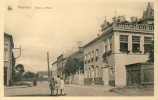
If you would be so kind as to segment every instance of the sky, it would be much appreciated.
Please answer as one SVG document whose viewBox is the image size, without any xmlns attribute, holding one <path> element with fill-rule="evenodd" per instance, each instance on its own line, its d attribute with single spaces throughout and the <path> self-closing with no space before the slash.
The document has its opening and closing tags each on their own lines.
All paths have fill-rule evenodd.
<svg viewBox="0 0 158 100">
<path fill-rule="evenodd" d="M 106 15 L 107 21 L 112 22 L 112 17 L 116 15 L 117 16 L 125 16 L 126 20 L 130 21 L 130 17 L 135 16 L 142 19 L 143 12 L 147 7 L 147 2 L 102 2 L 56 2 L 48 0 L 41 0 L 37 2 L 36 0 L 14 0 L 11 3 L 10 0 L 6 0 L 5 6 L 4 25 L 4 32 L 5 32 L 13 36 L 13 39 L 15 48 L 22 47 L 21 56 L 16 60 L 16 64 L 23 64 L 25 68 L 25 71 L 31 71 L 35 72 L 40 71 L 47 71 L 47 52 L 49 52 L 50 64 L 50 68 L 52 63 L 56 60 L 59 55 L 67 51 L 76 45 L 77 41 L 81 41 L 85 44 L 97 37 L 97 34 L 100 33 L 100 27 L 104 20 Z M 14 51 L 16 58 L 19 53 L 18 48 Z M 43 8 L 49 7 L 49 9 L 37 9 L 34 7 L 45 7 Z M 8 5 L 13 8 L 11 11 L 7 10 Z M 151 3 L 152 7 L 153 9 L 153 3 Z"/>
</svg>

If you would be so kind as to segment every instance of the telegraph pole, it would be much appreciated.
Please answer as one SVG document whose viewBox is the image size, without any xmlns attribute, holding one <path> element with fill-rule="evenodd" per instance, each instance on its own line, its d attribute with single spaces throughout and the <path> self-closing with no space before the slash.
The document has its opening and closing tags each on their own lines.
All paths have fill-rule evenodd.
<svg viewBox="0 0 158 100">
<path fill-rule="evenodd" d="M 50 77 L 49 64 L 49 52 L 47 52 L 47 57 L 48 69 L 48 81 L 50 81 Z"/>
</svg>

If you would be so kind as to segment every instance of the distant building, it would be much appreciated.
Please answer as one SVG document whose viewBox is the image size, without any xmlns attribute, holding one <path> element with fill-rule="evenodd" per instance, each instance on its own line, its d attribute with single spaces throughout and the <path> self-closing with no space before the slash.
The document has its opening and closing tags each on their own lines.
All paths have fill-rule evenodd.
<svg viewBox="0 0 158 100">
<path fill-rule="evenodd" d="M 79 53 L 81 50 L 83 45 L 82 41 L 79 41 L 78 40 L 77 45 L 76 44 L 73 48 L 66 52 L 57 57 L 57 75 L 59 75 L 59 77 L 65 78 L 65 75 L 63 73 L 63 69 L 67 60 L 67 58 L 71 56 L 74 57 L 80 57 L 79 60 L 81 58 L 82 60 L 83 56 L 81 57 L 80 58 L 81 54 L 80 56 L 81 53 Z M 78 54 L 80 55 L 75 55 Z"/>
<path fill-rule="evenodd" d="M 84 74 L 85 76 L 84 83 L 88 85 L 89 84 L 103 85 L 124 86 L 126 85 L 126 70 L 125 65 L 134 64 L 132 63 L 146 62 L 148 59 L 148 55 L 149 47 L 153 38 L 154 32 L 154 11 L 151 7 L 150 3 L 148 3 L 148 6 L 146 10 L 143 14 L 143 16 L 141 20 L 137 20 L 136 16 L 131 18 L 131 22 L 126 21 L 125 17 L 123 16 L 116 17 L 116 16 L 112 18 L 114 22 L 110 23 L 105 19 L 104 23 L 101 26 L 102 34 L 85 45 L 83 46 L 84 54 Z"/>
<path fill-rule="evenodd" d="M 37 73 L 39 77 L 39 81 L 48 81 L 48 71 L 38 71 Z"/>
<path fill-rule="evenodd" d="M 13 77 L 14 79 L 14 74 L 15 60 L 13 52 L 14 45 L 12 35 L 11 35 L 4 33 L 4 57 L 3 55 L 4 59 L 3 57 L 4 61 L 4 85 L 9 85 L 14 81 Z"/>
</svg>

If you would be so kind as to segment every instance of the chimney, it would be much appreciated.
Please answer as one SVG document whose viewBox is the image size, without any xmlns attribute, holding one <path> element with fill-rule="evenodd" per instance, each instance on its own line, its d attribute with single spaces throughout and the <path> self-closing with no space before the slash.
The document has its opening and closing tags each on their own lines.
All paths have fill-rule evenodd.
<svg viewBox="0 0 158 100">
<path fill-rule="evenodd" d="M 120 22 L 125 22 L 125 16 L 119 16 L 118 19 Z"/>
<path fill-rule="evenodd" d="M 131 16 L 131 22 L 134 22 L 138 20 L 137 17 L 133 16 L 132 18 Z"/>
<path fill-rule="evenodd" d="M 112 18 L 113 22 L 116 22 L 117 18 L 115 17 Z"/>
</svg>

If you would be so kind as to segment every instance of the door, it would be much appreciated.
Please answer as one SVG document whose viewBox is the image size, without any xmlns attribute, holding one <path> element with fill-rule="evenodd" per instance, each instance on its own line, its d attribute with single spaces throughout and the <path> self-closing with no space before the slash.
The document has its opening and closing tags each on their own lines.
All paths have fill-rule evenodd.
<svg viewBox="0 0 158 100">
<path fill-rule="evenodd" d="M 128 72 L 129 73 L 128 76 L 128 85 L 136 86 L 140 85 L 140 70 L 138 69 L 133 69 Z"/>
</svg>

